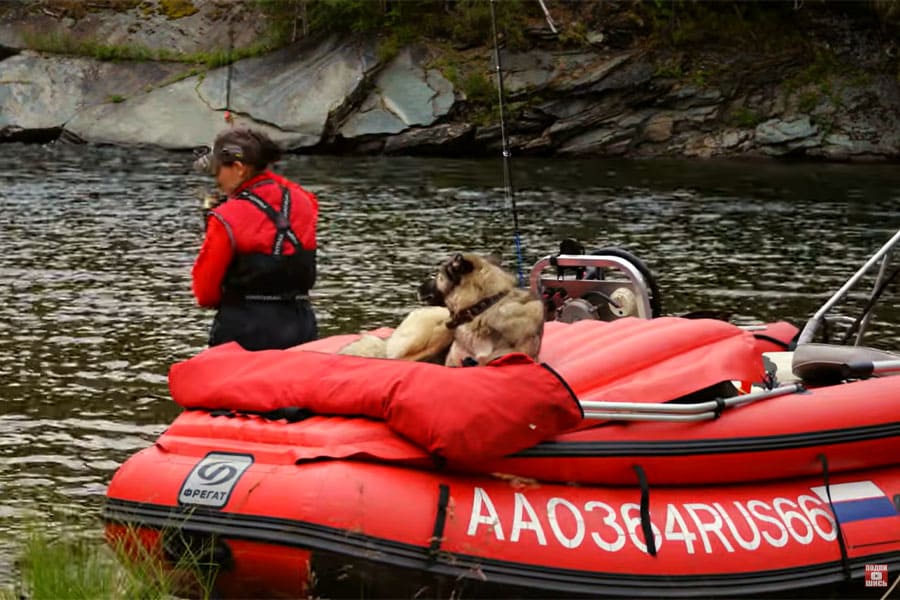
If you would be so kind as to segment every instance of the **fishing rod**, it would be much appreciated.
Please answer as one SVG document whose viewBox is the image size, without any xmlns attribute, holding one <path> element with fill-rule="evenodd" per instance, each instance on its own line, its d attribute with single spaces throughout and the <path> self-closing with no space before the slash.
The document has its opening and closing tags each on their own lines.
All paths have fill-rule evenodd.
<svg viewBox="0 0 900 600">
<path fill-rule="evenodd" d="M 233 59 L 234 43 L 233 23 L 229 23 L 228 34 L 229 41 L 227 59 L 226 82 L 226 89 L 225 110 L 224 117 L 226 122 L 233 127 L 234 118 L 230 110 L 231 104 L 231 95 L 234 58 Z"/>
<path fill-rule="evenodd" d="M 231 94 L 233 74 L 234 52 L 234 40 L 233 25 L 229 23 L 228 34 L 228 48 L 226 58 L 227 64 L 226 69 L 224 121 L 233 129 L 235 120 L 231 110 Z M 211 175 L 216 175 L 212 170 L 213 166 L 212 153 L 214 148 L 207 146 L 193 150 L 195 159 L 193 165 L 194 170 Z M 203 216 L 204 227 L 206 226 L 208 213 L 222 203 L 226 197 L 218 191 L 212 191 L 204 194 L 201 200 L 201 212 Z"/>
<path fill-rule="evenodd" d="M 503 78 L 500 53 L 499 48 L 495 9 L 495 0 L 490 0 L 490 8 L 494 50 L 496 76 L 499 106 L 499 114 L 505 194 L 506 201 L 511 206 L 513 219 L 514 239 L 516 254 L 518 279 L 519 287 L 525 287 L 521 242 L 519 230 L 517 207 L 514 195 L 510 165 L 510 154 L 506 132 Z"/>
</svg>

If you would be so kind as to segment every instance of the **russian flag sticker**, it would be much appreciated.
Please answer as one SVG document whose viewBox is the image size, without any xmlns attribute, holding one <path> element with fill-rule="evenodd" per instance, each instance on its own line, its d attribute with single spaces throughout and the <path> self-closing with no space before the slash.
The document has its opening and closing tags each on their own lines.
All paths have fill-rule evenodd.
<svg viewBox="0 0 900 600">
<path fill-rule="evenodd" d="M 833 511 L 841 524 L 846 524 L 857 521 L 897 516 L 900 514 L 891 499 L 872 481 L 859 481 L 837 484 L 829 486 Z M 829 500 L 825 485 L 811 488 L 824 503 L 828 504 Z"/>
</svg>

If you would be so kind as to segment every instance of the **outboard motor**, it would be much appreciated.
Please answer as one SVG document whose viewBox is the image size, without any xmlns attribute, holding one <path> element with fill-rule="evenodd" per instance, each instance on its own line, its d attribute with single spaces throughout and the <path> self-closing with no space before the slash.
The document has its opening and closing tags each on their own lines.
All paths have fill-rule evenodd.
<svg viewBox="0 0 900 600">
<path fill-rule="evenodd" d="M 544 299 L 547 320 L 557 320 L 569 323 L 580 320 L 589 319 L 609 321 L 625 317 L 650 318 L 660 316 L 662 312 L 659 292 L 655 277 L 643 261 L 624 249 L 612 247 L 601 248 L 587 255 L 583 246 L 574 240 L 566 238 L 560 245 L 560 254 L 539 260 L 531 271 L 531 289 Z M 556 278 L 544 275 L 543 271 L 548 265 L 556 268 Z"/>
</svg>

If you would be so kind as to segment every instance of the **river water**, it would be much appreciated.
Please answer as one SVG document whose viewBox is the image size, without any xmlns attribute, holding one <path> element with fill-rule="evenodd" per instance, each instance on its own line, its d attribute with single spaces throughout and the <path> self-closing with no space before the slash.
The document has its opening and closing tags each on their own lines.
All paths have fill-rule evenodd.
<svg viewBox="0 0 900 600">
<path fill-rule="evenodd" d="M 170 365 L 203 349 L 211 314 L 193 306 L 189 271 L 203 234 L 198 200 L 211 181 L 190 171 L 188 155 L 159 151 L 77 146 L 0 145 L 0 376 L 0 575 L 0 584 L 7 584 L 22 535 L 31 527 L 100 538 L 99 515 L 107 482 L 119 464 L 155 439 L 180 410 L 168 399 L 166 374 Z M 513 158 L 512 165 L 524 270 L 540 257 L 555 251 L 561 238 L 574 237 L 590 247 L 617 245 L 641 257 L 657 275 L 666 314 L 709 308 L 728 311 L 739 324 L 783 318 L 800 324 L 900 226 L 900 170 L 896 166 L 830 165 L 672 161 L 546 160 Z M 508 269 L 517 270 L 512 209 L 505 198 L 500 160 L 470 160 L 292 156 L 278 168 L 317 194 L 321 202 L 319 280 L 313 296 L 323 336 L 396 323 L 415 302 L 415 287 L 441 258 L 456 250 L 501 251 Z M 889 302 L 876 313 L 877 343 L 888 346 L 900 342 L 900 306 Z"/>
</svg>

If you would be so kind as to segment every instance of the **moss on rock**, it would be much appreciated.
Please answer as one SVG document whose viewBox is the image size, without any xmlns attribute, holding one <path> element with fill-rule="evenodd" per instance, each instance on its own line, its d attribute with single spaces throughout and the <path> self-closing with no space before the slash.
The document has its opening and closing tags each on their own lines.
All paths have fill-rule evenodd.
<svg viewBox="0 0 900 600">
<path fill-rule="evenodd" d="M 191 0 L 160 0 L 159 7 L 159 13 L 172 20 L 178 19 L 196 14 L 199 9 L 195 6 Z"/>
</svg>

